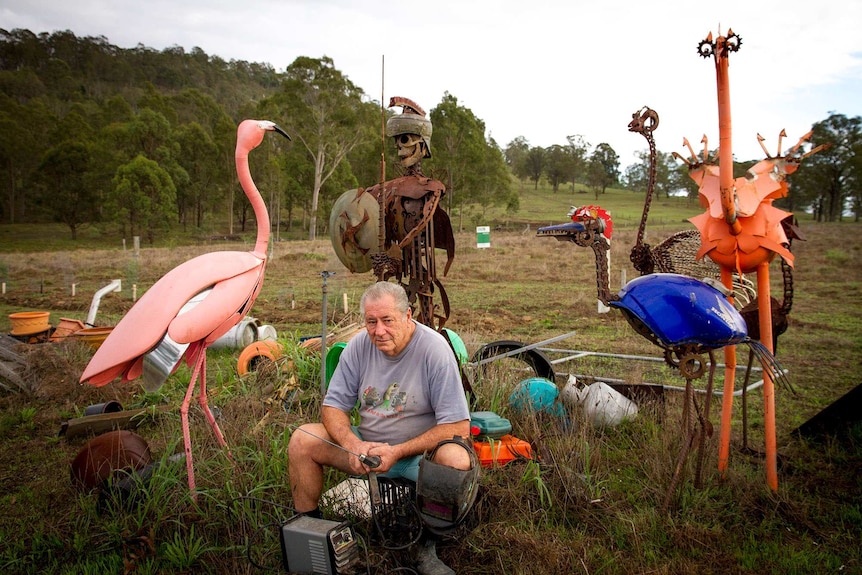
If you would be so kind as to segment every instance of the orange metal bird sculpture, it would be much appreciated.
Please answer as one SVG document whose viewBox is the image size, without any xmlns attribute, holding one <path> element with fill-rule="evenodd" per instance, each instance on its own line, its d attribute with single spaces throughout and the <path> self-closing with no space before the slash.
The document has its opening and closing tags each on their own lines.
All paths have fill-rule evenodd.
<svg viewBox="0 0 862 575">
<path fill-rule="evenodd" d="M 714 57 L 718 99 L 719 137 L 718 166 L 710 162 L 706 136 L 702 140 L 704 151 L 700 160 L 686 139 L 683 143 L 690 151 L 690 160 L 674 154 L 688 164 L 690 176 L 698 183 L 700 201 L 706 212 L 689 220 L 700 230 L 702 244 L 696 258 L 708 256 L 720 266 L 722 282 L 730 291 L 733 287 L 733 274 L 757 273 L 757 298 L 760 303 L 758 313 L 761 342 L 772 352 L 773 343 L 769 271 L 768 266 L 777 253 L 791 266 L 794 258 L 787 246 L 789 241 L 780 222 L 792 214 L 773 207 L 772 202 L 787 195 L 786 176 L 794 172 L 803 158 L 815 153 L 817 149 L 804 153 L 801 148 L 811 133 L 805 135 L 783 157 L 780 140 L 787 134 L 780 132 L 777 156 L 771 156 L 763 145 L 763 137 L 758 136 L 767 158 L 753 166 L 746 177 L 733 179 L 732 130 L 728 69 L 729 54 L 739 50 L 742 39 L 729 28 L 726 36 L 719 35 L 714 41 L 711 33 L 698 45 L 698 53 L 705 58 Z M 764 366 L 764 417 L 767 485 L 773 490 L 778 488 L 775 425 L 774 388 L 772 370 Z M 730 437 L 730 426 L 736 366 L 736 346 L 726 346 L 725 351 L 725 383 L 719 453 L 719 470 L 723 473 L 727 467 Z"/>
<path fill-rule="evenodd" d="M 142 296 L 117 325 L 96 352 L 79 380 L 99 387 L 119 378 L 124 382 L 143 376 L 144 387 L 152 391 L 157 390 L 171 373 L 178 368 L 183 357 L 193 372 L 181 407 L 181 413 L 189 488 L 195 499 L 195 484 L 188 418 L 188 410 L 195 384 L 199 381 L 199 403 L 220 444 L 227 445 L 208 405 L 206 389 L 206 348 L 237 324 L 250 310 L 263 284 L 270 230 L 270 221 L 265 204 L 249 172 L 248 153 L 262 143 L 266 131 L 274 131 L 290 139 L 287 133 L 270 121 L 245 120 L 238 126 L 235 156 L 237 173 L 242 187 L 251 203 L 258 227 L 255 248 L 250 252 L 223 251 L 204 254 L 181 264 L 166 274 Z"/>
</svg>

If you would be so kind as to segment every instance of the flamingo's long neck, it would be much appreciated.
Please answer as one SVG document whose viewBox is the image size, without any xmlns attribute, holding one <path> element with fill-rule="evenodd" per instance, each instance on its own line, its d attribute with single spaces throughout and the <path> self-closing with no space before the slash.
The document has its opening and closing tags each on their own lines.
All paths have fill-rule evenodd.
<svg viewBox="0 0 862 575">
<path fill-rule="evenodd" d="M 266 259 L 270 230 L 270 220 L 265 203 L 251 176 L 248 161 L 248 153 L 238 151 L 235 156 L 237 172 L 242 187 L 251 204 L 257 224 L 257 236 L 253 254 L 262 259 Z"/>
</svg>

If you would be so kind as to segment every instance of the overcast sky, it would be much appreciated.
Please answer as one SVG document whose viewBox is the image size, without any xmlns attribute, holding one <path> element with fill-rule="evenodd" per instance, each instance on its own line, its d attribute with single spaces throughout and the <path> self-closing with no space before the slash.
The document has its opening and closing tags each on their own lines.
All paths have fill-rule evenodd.
<svg viewBox="0 0 862 575">
<path fill-rule="evenodd" d="M 717 147 L 718 131 L 714 60 L 701 58 L 695 49 L 708 33 L 727 33 L 728 26 L 743 39 L 741 49 L 729 58 L 734 154 L 740 161 L 763 157 L 755 135 L 761 133 L 774 154 L 780 129 L 787 129 L 785 147 L 833 111 L 850 117 L 862 115 L 862 0 L 785 0 L 778 2 L 724 0 L 719 2 L 612 0 L 581 2 L 569 0 L 441 0 L 423 3 L 351 0 L 0 0 L 0 29 L 24 28 L 36 33 L 70 30 L 78 36 L 104 36 L 112 44 L 128 49 L 139 44 L 159 50 L 169 47 L 198 48 L 224 59 L 268 63 L 281 72 L 298 56 L 330 56 L 338 69 L 376 101 L 397 95 L 411 98 L 430 112 L 448 91 L 485 123 L 487 133 L 502 147 L 521 135 L 533 146 L 565 145 L 567 135 L 580 135 L 593 146 L 606 141 L 619 153 L 622 168 L 635 161 L 634 153 L 647 147 L 643 136 L 626 131 L 633 112 L 646 105 L 660 113 L 660 124 L 654 135 L 661 152 L 683 152 L 683 136 L 699 149 L 703 134 Z"/>
</svg>

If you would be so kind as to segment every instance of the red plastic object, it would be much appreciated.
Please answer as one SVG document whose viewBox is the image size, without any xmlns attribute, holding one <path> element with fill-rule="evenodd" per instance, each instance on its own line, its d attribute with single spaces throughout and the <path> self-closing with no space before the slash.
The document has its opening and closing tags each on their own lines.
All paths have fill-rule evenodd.
<svg viewBox="0 0 862 575">
<path fill-rule="evenodd" d="M 474 441 L 473 445 L 482 466 L 486 468 L 505 465 L 517 459 L 533 459 L 533 451 L 531 445 L 527 442 L 507 434 L 498 439 L 489 439 L 485 441 Z"/>
</svg>

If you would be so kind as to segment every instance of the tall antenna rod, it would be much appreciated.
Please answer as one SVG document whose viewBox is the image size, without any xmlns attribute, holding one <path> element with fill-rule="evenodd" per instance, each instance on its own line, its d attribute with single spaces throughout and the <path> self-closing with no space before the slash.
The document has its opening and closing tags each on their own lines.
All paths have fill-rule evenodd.
<svg viewBox="0 0 862 575">
<path fill-rule="evenodd" d="M 378 195 L 379 213 L 378 238 L 378 243 L 379 253 L 382 255 L 385 249 L 385 204 L 386 200 L 385 179 L 385 122 L 384 91 L 385 59 L 385 55 L 381 55 L 381 98 L 380 102 L 381 108 L 381 150 L 380 173 L 380 187 Z M 378 271 L 378 281 L 384 281 L 385 266 L 380 265 Z"/>
</svg>

